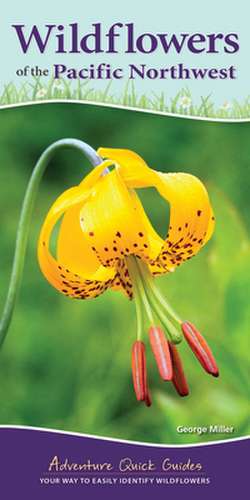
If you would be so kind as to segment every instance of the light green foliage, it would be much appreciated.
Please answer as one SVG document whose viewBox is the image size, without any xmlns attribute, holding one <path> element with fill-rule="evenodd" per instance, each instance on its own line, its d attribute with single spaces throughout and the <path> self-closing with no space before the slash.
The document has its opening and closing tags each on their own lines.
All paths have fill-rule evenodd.
<svg viewBox="0 0 250 500">
<path fill-rule="evenodd" d="M 193 102 L 191 93 L 188 88 L 184 88 L 173 97 L 168 96 L 167 93 L 162 92 L 158 94 L 152 91 L 149 95 L 143 94 L 138 92 L 133 81 L 129 81 L 125 84 L 124 89 L 120 94 L 112 90 L 112 82 L 108 83 L 105 89 L 101 90 L 94 88 L 92 82 L 88 80 L 75 82 L 64 78 L 57 80 L 52 79 L 47 82 L 43 81 L 39 78 L 34 78 L 33 83 L 25 82 L 18 87 L 13 83 L 6 84 L 0 96 L 0 106 L 38 101 L 57 100 L 71 100 L 107 104 L 166 113 L 180 114 L 186 116 L 196 116 L 223 119 L 246 119 L 250 117 L 250 96 L 247 96 L 241 103 L 234 99 L 231 101 L 225 101 L 218 105 L 214 105 L 211 95 L 201 97 L 199 102 Z"/>
<path fill-rule="evenodd" d="M 176 395 L 170 383 L 160 382 L 145 332 L 149 377 L 153 398 L 153 406 L 149 409 L 136 402 L 132 387 L 130 368 L 130 349 L 136 333 L 134 304 L 118 293 L 108 292 L 96 300 L 83 302 L 70 300 L 61 295 L 46 282 L 39 270 L 36 258 L 36 245 L 40 227 L 47 210 L 59 193 L 80 181 L 90 167 L 80 154 L 70 151 L 59 153 L 51 164 L 42 183 L 34 213 L 23 280 L 13 321 L 5 344 L 0 354 L 0 423 L 42 426 L 128 439 L 165 443 L 185 443 L 245 435 L 248 430 L 248 409 L 247 405 L 249 385 L 247 374 L 249 331 L 249 297 L 250 293 L 249 268 L 249 142 L 250 124 L 221 124 L 156 116 L 148 114 L 78 104 L 43 104 L 0 111 L 1 162 L 0 173 L 1 236 L 0 259 L 0 300 L 3 305 L 10 272 L 19 211 L 27 182 L 38 156 L 52 142 L 63 137 L 74 137 L 84 140 L 96 148 L 100 146 L 129 148 L 138 152 L 152 167 L 162 171 L 186 171 L 200 177 L 207 186 L 215 209 L 216 231 L 211 241 L 200 254 L 173 273 L 158 280 L 160 288 L 182 317 L 195 323 L 207 339 L 216 356 L 220 370 L 220 379 L 215 379 L 204 373 L 189 349 L 182 341 L 180 349 L 191 390 L 190 397 L 182 399 Z M 184 437 L 176 432 L 177 425 L 208 425 L 213 423 L 235 426 L 234 435 L 188 435 Z M 164 216 L 167 224 L 169 211 L 161 205 L 158 213 L 156 195 L 150 190 L 142 198 L 148 213 L 152 213 L 152 221 L 162 232 Z"/>
</svg>

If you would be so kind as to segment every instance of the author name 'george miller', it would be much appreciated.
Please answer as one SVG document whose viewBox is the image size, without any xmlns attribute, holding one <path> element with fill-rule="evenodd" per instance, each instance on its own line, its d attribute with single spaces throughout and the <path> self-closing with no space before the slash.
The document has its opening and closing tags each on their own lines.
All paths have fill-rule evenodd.
<svg viewBox="0 0 250 500">
<path fill-rule="evenodd" d="M 233 426 L 230 426 L 218 424 L 219 425 L 201 426 L 192 426 L 186 427 L 188 426 L 178 425 L 176 429 L 178 433 L 185 434 L 196 434 L 200 435 L 205 434 L 232 434 L 235 430 Z"/>
<path fill-rule="evenodd" d="M 157 472 L 158 471 L 185 471 L 200 472 L 203 468 L 202 464 L 198 462 L 194 462 L 189 458 L 182 462 L 176 462 L 168 457 L 163 458 L 160 464 L 156 465 L 151 458 L 144 461 L 135 461 L 130 457 L 124 457 L 116 464 L 109 462 L 95 462 L 88 458 L 81 463 L 79 462 L 73 462 L 68 458 L 61 460 L 59 456 L 55 455 L 48 464 L 48 472 L 91 472 L 95 473 L 100 472 L 109 472 L 118 470 L 123 473 Z"/>
</svg>

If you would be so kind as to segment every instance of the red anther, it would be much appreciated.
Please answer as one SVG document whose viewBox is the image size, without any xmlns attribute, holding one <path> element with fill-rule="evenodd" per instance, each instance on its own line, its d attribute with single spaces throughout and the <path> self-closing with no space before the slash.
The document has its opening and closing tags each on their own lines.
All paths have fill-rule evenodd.
<svg viewBox="0 0 250 500">
<path fill-rule="evenodd" d="M 147 407 L 150 407 L 152 405 L 152 401 L 151 396 L 149 391 L 148 391 L 145 398 L 145 403 Z"/>
<path fill-rule="evenodd" d="M 186 378 L 184 372 L 182 363 L 181 358 L 177 349 L 175 345 L 169 342 L 169 347 L 171 355 L 172 362 L 173 368 L 173 377 L 172 381 L 175 388 L 179 395 L 183 397 L 188 395 L 189 394 L 189 390 Z"/>
<path fill-rule="evenodd" d="M 137 400 L 140 401 L 144 401 L 146 397 L 147 393 L 146 367 L 145 344 L 141 341 L 137 341 L 133 343 L 132 352 L 132 372 L 134 388 Z"/>
<path fill-rule="evenodd" d="M 215 377 L 219 377 L 219 373 L 217 365 L 211 350 L 203 337 L 197 329 L 191 323 L 186 321 L 182 323 L 182 330 L 187 341 L 192 350 L 202 366 L 205 370 L 207 372 Z"/>
<path fill-rule="evenodd" d="M 168 381 L 172 379 L 173 375 L 173 371 L 171 357 L 168 342 L 165 335 L 163 331 L 158 327 L 152 326 L 149 331 L 149 337 L 152 350 L 156 360 L 157 365 L 160 375 L 163 380 Z"/>
<path fill-rule="evenodd" d="M 152 401 L 150 392 L 148 387 L 147 378 L 146 361 L 146 355 L 145 357 L 145 361 L 144 378 L 145 396 L 145 397 L 144 401 L 146 406 L 149 407 L 152 405 Z"/>
</svg>

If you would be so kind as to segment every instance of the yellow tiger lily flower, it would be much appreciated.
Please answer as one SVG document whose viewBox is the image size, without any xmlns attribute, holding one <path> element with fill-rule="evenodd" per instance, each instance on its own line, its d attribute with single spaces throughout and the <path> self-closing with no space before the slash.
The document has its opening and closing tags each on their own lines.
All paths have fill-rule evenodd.
<svg viewBox="0 0 250 500">
<path fill-rule="evenodd" d="M 69 189 L 62 194 L 51 207 L 42 228 L 39 240 L 38 254 L 41 270 L 49 282 L 56 288 L 67 296 L 84 299 L 96 297 L 108 288 L 121 290 L 131 299 L 133 294 L 133 287 L 126 260 L 129 255 L 137 256 L 146 264 L 153 275 L 167 273 L 196 254 L 209 239 L 213 230 L 213 214 L 206 189 L 196 177 L 185 173 L 169 174 L 157 172 L 149 168 L 138 155 L 131 151 L 99 148 L 98 154 L 110 160 L 98 166 L 77 186 Z M 166 222 L 166 240 L 162 239 L 153 228 L 136 193 L 135 188 L 144 188 L 154 186 L 161 196 L 170 204 L 171 210 L 169 229 Z M 49 249 L 50 239 L 54 226 L 63 215 L 58 239 L 57 258 L 53 257 Z M 113 163 L 115 168 L 106 175 L 102 175 L 105 168 Z"/>
<path fill-rule="evenodd" d="M 180 365 L 176 360 L 176 351 L 170 346 L 171 354 L 170 358 L 155 319 L 165 328 L 171 344 L 179 342 L 182 337 L 176 326 L 181 324 L 184 335 L 201 363 L 202 355 L 206 370 L 214 375 L 218 374 L 217 368 L 210 364 L 210 370 L 205 358 L 210 356 L 191 323 L 182 322 L 157 289 L 153 277 L 174 271 L 177 267 L 197 254 L 210 238 L 214 229 L 214 216 L 206 189 L 200 180 L 192 175 L 184 173 L 163 173 L 150 169 L 139 155 L 129 150 L 101 148 L 97 152 L 103 160 L 80 184 L 65 191 L 55 202 L 50 209 L 42 226 L 38 246 L 38 257 L 41 271 L 52 286 L 68 297 L 79 299 L 95 298 L 109 288 L 124 292 L 129 299 L 135 298 L 138 321 L 137 342 L 141 343 L 142 327 L 142 315 L 145 310 L 154 329 L 154 334 L 151 327 L 150 341 L 161 375 L 172 358 L 172 368 L 168 373 L 179 393 L 188 391 L 178 390 L 178 376 L 180 384 Z M 166 237 L 162 238 L 155 230 L 145 212 L 135 189 L 154 187 L 170 207 L 170 216 L 169 225 L 166 209 Z M 132 360 L 134 382 L 137 398 L 150 404 L 149 392 L 146 388 L 145 367 L 143 349 L 133 349 Z M 54 227 L 61 218 L 61 223 L 58 236 L 56 256 L 50 251 L 50 242 Z"/>
</svg>

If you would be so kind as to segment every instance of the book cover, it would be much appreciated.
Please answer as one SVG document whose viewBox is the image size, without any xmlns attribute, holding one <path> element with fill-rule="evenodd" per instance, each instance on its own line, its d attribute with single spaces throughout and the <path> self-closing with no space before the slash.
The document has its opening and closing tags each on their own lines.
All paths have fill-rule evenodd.
<svg viewBox="0 0 250 500">
<path fill-rule="evenodd" d="M 249 423 L 249 303 L 250 289 L 249 200 L 250 170 L 249 138 L 250 130 L 249 55 L 249 6 L 242 0 L 233 5 L 224 0 L 202 4 L 196 1 L 176 3 L 156 0 L 153 4 L 109 1 L 84 4 L 78 0 L 68 3 L 44 1 L 40 4 L 10 2 L 2 7 L 0 38 L 1 64 L 0 89 L 0 199 L 1 203 L 0 330 L 0 497 L 9 500 L 17 498 L 54 499 L 150 498 L 199 499 L 246 497 Z"/>
</svg>

